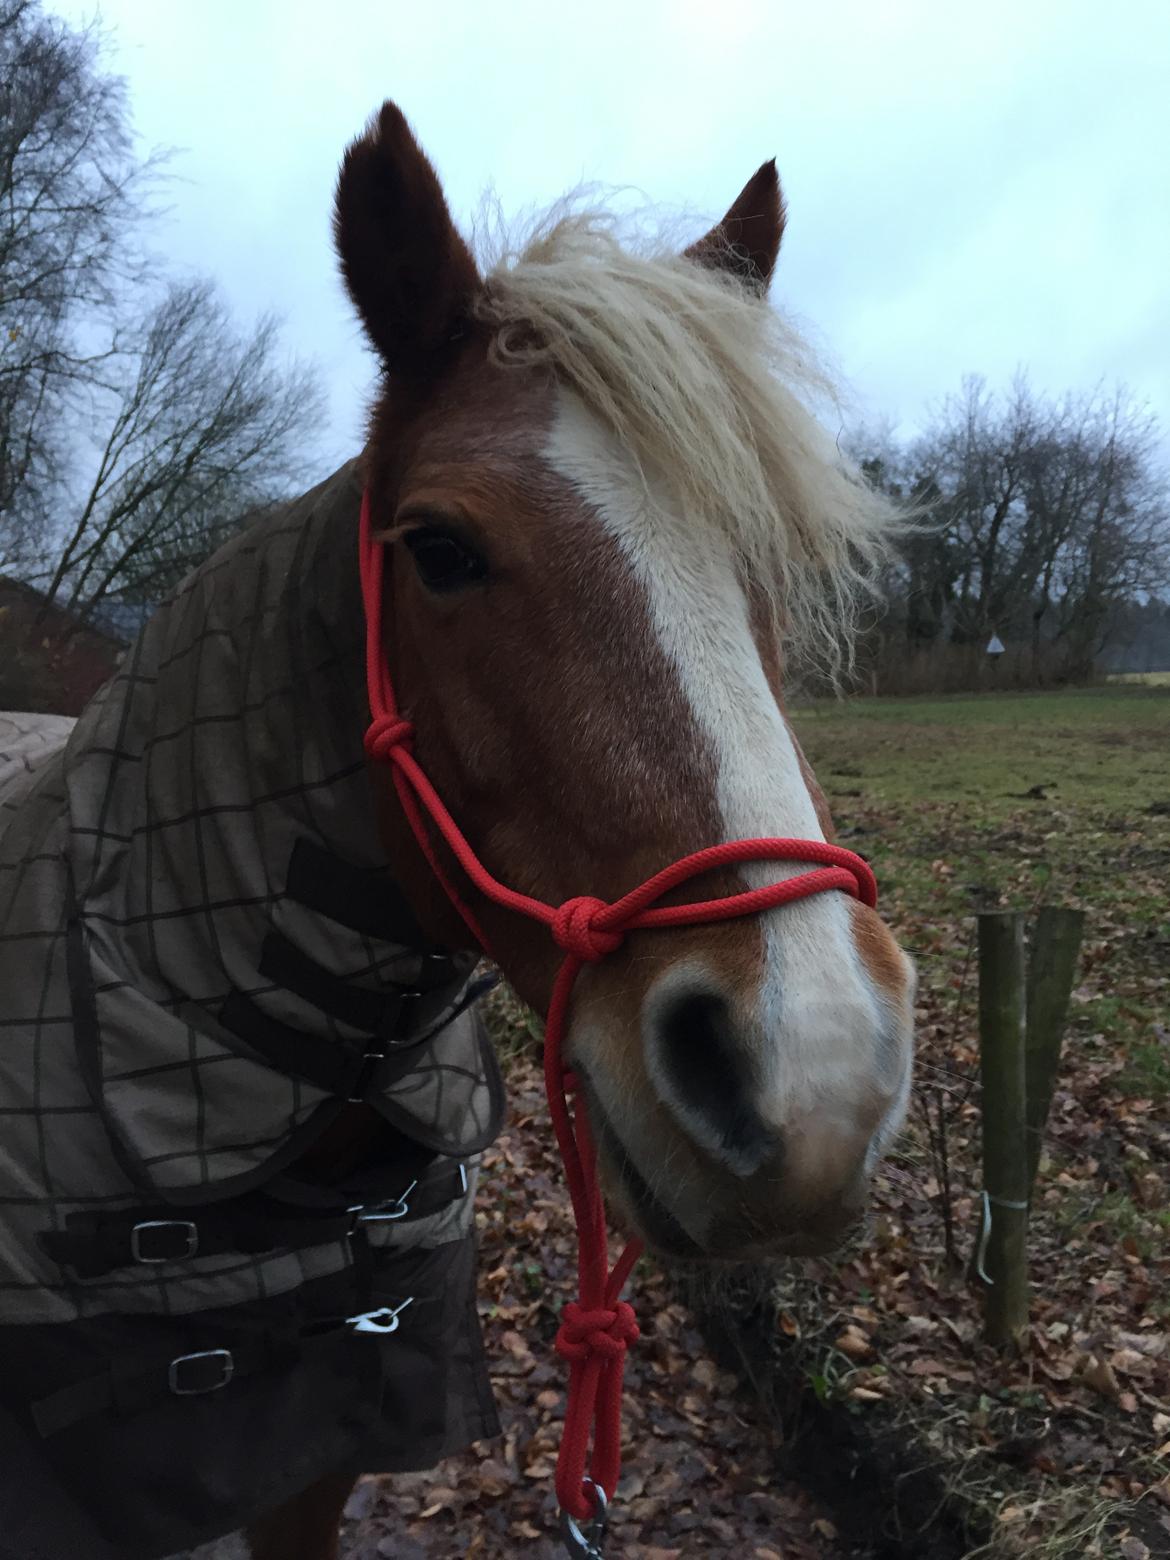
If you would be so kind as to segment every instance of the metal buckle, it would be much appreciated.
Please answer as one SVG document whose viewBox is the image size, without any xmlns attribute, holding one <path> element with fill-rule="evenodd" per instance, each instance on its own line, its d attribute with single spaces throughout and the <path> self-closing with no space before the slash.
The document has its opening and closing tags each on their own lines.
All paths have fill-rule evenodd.
<svg viewBox="0 0 1170 1560">
<path fill-rule="evenodd" d="M 435 953 L 425 953 L 420 956 L 418 972 L 415 978 L 416 985 L 419 993 L 428 993 L 454 981 L 456 972 L 449 956 Z"/>
<path fill-rule="evenodd" d="M 414 1297 L 409 1297 L 396 1307 L 382 1307 L 346 1318 L 347 1323 L 355 1333 L 381 1335 L 387 1335 L 396 1331 L 399 1325 L 399 1316 L 413 1301 Z"/>
<path fill-rule="evenodd" d="M 362 1054 L 361 1063 L 351 1088 L 353 1092 L 346 1098 L 349 1103 L 364 1103 L 365 1096 L 373 1081 L 379 1064 L 387 1059 L 388 1054 L 387 1050 L 367 1050 Z"/>
<path fill-rule="evenodd" d="M 177 1357 L 170 1362 L 168 1373 L 168 1383 L 171 1392 L 176 1395 L 200 1395 L 222 1389 L 230 1382 L 234 1374 L 234 1360 L 230 1350 L 221 1348 L 196 1352 Z M 213 1360 L 218 1362 L 219 1370 L 216 1379 L 192 1385 L 181 1385 L 181 1367 L 195 1361 Z"/>
<path fill-rule="evenodd" d="M 571 1514 L 562 1509 L 560 1516 L 561 1537 L 566 1553 L 575 1560 L 604 1560 L 601 1544 L 604 1538 L 607 1519 L 607 1498 L 601 1486 L 587 1476 L 582 1479 L 583 1486 L 592 1489 L 594 1498 L 594 1516 L 585 1525 L 584 1529 Z"/>
<path fill-rule="evenodd" d="M 146 1264 L 158 1264 L 194 1258 L 198 1250 L 198 1231 L 195 1222 L 184 1220 L 149 1220 L 136 1223 L 130 1231 L 130 1248 L 134 1261 Z M 143 1233 L 162 1230 L 176 1230 L 184 1232 L 184 1250 L 155 1256 L 143 1249 Z"/>
<path fill-rule="evenodd" d="M 382 1048 L 364 1051 L 347 1099 L 348 1103 L 364 1103 L 365 1096 L 375 1078 L 378 1065 L 388 1059 L 399 1048 L 394 1044 L 409 1034 L 411 1016 L 417 1003 L 427 994 L 426 989 L 398 988 L 396 992 L 397 1000 L 391 1021 L 382 1025 L 376 1038 Z"/>
<path fill-rule="evenodd" d="M 427 992 L 422 989 L 412 987 L 399 989 L 396 994 L 398 999 L 392 1023 L 386 1026 L 384 1037 L 390 1042 L 401 1041 L 408 1035 L 411 1027 L 411 1017 L 417 1005 Z"/>
</svg>

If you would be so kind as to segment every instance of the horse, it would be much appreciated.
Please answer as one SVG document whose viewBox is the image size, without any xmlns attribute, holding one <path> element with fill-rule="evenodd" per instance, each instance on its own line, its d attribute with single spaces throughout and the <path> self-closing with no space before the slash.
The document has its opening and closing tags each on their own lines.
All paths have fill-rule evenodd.
<svg viewBox="0 0 1170 1560">
<path fill-rule="evenodd" d="M 381 371 L 363 455 L 298 502 L 256 521 L 188 578 L 69 734 L 14 715 L 0 733 L 16 760 L 0 777 L 0 1099 L 12 1128 L 0 1157 L 0 1429 L 10 1473 L 0 1554 L 218 1560 L 332 1560 L 343 1506 L 357 1474 L 424 1466 L 496 1428 L 475 1326 L 472 1209 L 478 1155 L 500 1123 L 499 1083 L 474 1009 L 480 938 L 522 1000 L 548 1015 L 566 951 L 573 962 L 560 1039 L 615 1221 L 664 1260 L 705 1266 L 826 1250 L 852 1226 L 907 1104 L 912 1056 L 913 967 L 864 893 L 802 891 L 807 863 L 835 860 L 829 807 L 786 716 L 785 693 L 803 660 L 839 668 L 866 592 L 895 538 L 898 519 L 843 457 L 809 408 L 826 385 L 767 296 L 787 218 L 774 161 L 761 165 L 715 227 L 682 250 L 625 234 L 607 211 L 561 207 L 482 266 L 454 224 L 438 178 L 398 107 L 388 101 L 343 156 L 333 215 L 340 269 Z M 680 857 L 708 863 L 703 892 L 758 912 L 695 922 L 681 880 L 657 890 L 669 929 L 647 916 L 615 935 L 604 913 Z M 401 787 L 405 743 L 451 827 L 429 834 Z M 397 702 L 362 746 L 382 665 Z M 759 860 L 735 844 L 778 834 L 794 856 Z M 574 911 L 545 921 L 514 912 L 518 901 Z"/>
</svg>

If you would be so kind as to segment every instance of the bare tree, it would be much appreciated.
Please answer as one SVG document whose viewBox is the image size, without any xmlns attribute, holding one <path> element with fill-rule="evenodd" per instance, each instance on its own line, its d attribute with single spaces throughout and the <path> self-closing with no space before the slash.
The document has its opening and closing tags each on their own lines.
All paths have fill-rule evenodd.
<svg viewBox="0 0 1170 1560">
<path fill-rule="evenodd" d="M 57 540 L 57 560 L 45 593 L 83 620 L 112 599 L 157 599 L 233 530 L 244 514 L 287 494 L 304 474 L 312 431 L 320 422 L 321 400 L 312 371 L 303 366 L 284 367 L 277 358 L 277 324 L 267 317 L 249 334 L 239 334 L 211 283 L 199 281 L 172 285 L 135 331 L 128 332 L 115 364 L 112 387 L 96 397 L 98 437 L 90 477 L 70 508 L 67 528 Z"/>
<path fill-rule="evenodd" d="M 137 157 L 132 144 L 124 84 L 104 68 L 103 40 L 92 28 L 76 31 L 43 14 L 36 0 L 0 0 L 0 565 L 45 588 L 44 616 L 55 603 L 80 622 L 115 600 L 156 600 L 236 526 L 242 514 L 288 493 L 305 474 L 322 405 L 309 368 L 280 362 L 275 321 L 263 318 L 250 333 L 238 330 L 213 285 L 205 280 L 163 283 L 140 241 L 162 159 Z"/>
<path fill-rule="evenodd" d="M 979 379 L 967 379 L 959 396 L 947 400 L 923 435 L 907 447 L 881 438 L 865 464 L 872 480 L 914 506 L 926 523 L 911 535 L 889 583 L 890 612 L 880 635 L 887 672 L 914 656 L 932 657 L 940 675 L 947 659 L 959 684 L 979 673 L 983 646 L 993 632 L 1010 642 L 1016 674 L 1034 682 L 1050 675 L 1076 680 L 1088 675 L 1128 604 L 1155 597 L 1170 584 L 1170 499 L 1166 473 L 1159 462 L 1157 423 L 1124 391 L 1067 396 L 1056 402 L 1036 395 L 1020 375 L 1005 395 L 996 395 Z"/>
<path fill-rule="evenodd" d="M 135 156 L 128 127 L 124 84 L 101 68 L 101 38 L 92 27 L 78 32 L 43 14 L 34 0 L 0 0 L 0 566 L 24 556 L 68 459 L 67 422 L 78 392 L 100 382 L 114 347 L 112 319 L 120 289 L 140 276 L 145 262 L 134 238 L 160 159 Z"/>
<path fill-rule="evenodd" d="M 1023 492 L 1025 458 L 1037 435 L 1038 413 L 1025 382 L 1017 380 L 1003 405 L 978 377 L 966 379 L 961 395 L 945 402 L 941 413 L 912 452 L 916 493 L 932 495 L 935 519 L 950 545 L 942 555 L 935 549 L 935 562 L 954 571 L 948 595 L 953 607 L 950 636 L 956 642 L 979 641 L 1014 611 L 1030 590 L 1024 536 L 1027 520 Z"/>
<path fill-rule="evenodd" d="M 1076 406 L 1077 481 L 1071 484 L 1076 501 L 1066 504 L 1067 524 L 1052 567 L 1061 584 L 1055 639 L 1062 648 L 1067 676 L 1077 680 L 1088 675 L 1116 626 L 1126 603 L 1149 599 L 1170 584 L 1170 497 L 1158 459 L 1157 422 L 1120 391 L 1107 400 L 1099 397 Z"/>
</svg>

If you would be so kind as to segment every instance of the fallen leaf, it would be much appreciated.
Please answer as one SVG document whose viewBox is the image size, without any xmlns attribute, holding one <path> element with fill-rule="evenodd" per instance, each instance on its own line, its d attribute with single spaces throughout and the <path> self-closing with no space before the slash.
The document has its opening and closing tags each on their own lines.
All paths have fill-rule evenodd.
<svg viewBox="0 0 1170 1560">
<path fill-rule="evenodd" d="M 907 1369 L 910 1374 L 916 1376 L 936 1376 L 945 1377 L 948 1373 L 948 1366 L 941 1360 L 931 1357 L 918 1357 L 911 1361 Z"/>
<path fill-rule="evenodd" d="M 528 1521 L 521 1521 L 510 1524 L 509 1531 L 513 1536 L 532 1540 L 539 1539 L 542 1535 L 541 1530 Z"/>
<path fill-rule="evenodd" d="M 1120 1398 L 1120 1387 L 1113 1369 L 1108 1362 L 1095 1355 L 1087 1356 L 1080 1372 L 1081 1379 L 1091 1388 L 1103 1396 L 1115 1402 Z"/>
<path fill-rule="evenodd" d="M 863 1358 L 873 1352 L 873 1345 L 868 1337 L 853 1326 L 849 1326 L 835 1340 L 835 1347 L 852 1358 Z"/>
<path fill-rule="evenodd" d="M 1150 1552 L 1146 1545 L 1138 1538 L 1131 1536 L 1122 1539 L 1119 1548 L 1119 1552 L 1123 1560 L 1150 1560 Z"/>
</svg>

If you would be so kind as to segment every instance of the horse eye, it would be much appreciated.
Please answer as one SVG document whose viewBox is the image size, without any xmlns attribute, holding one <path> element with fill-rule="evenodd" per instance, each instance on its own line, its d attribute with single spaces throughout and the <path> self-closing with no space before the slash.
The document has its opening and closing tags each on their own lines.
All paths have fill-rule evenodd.
<svg viewBox="0 0 1170 1560">
<path fill-rule="evenodd" d="M 484 578 L 487 571 L 485 561 L 464 542 L 450 533 L 433 528 L 426 527 L 407 533 L 403 540 L 411 555 L 420 579 L 427 589 L 437 593 L 451 592 Z"/>
</svg>

